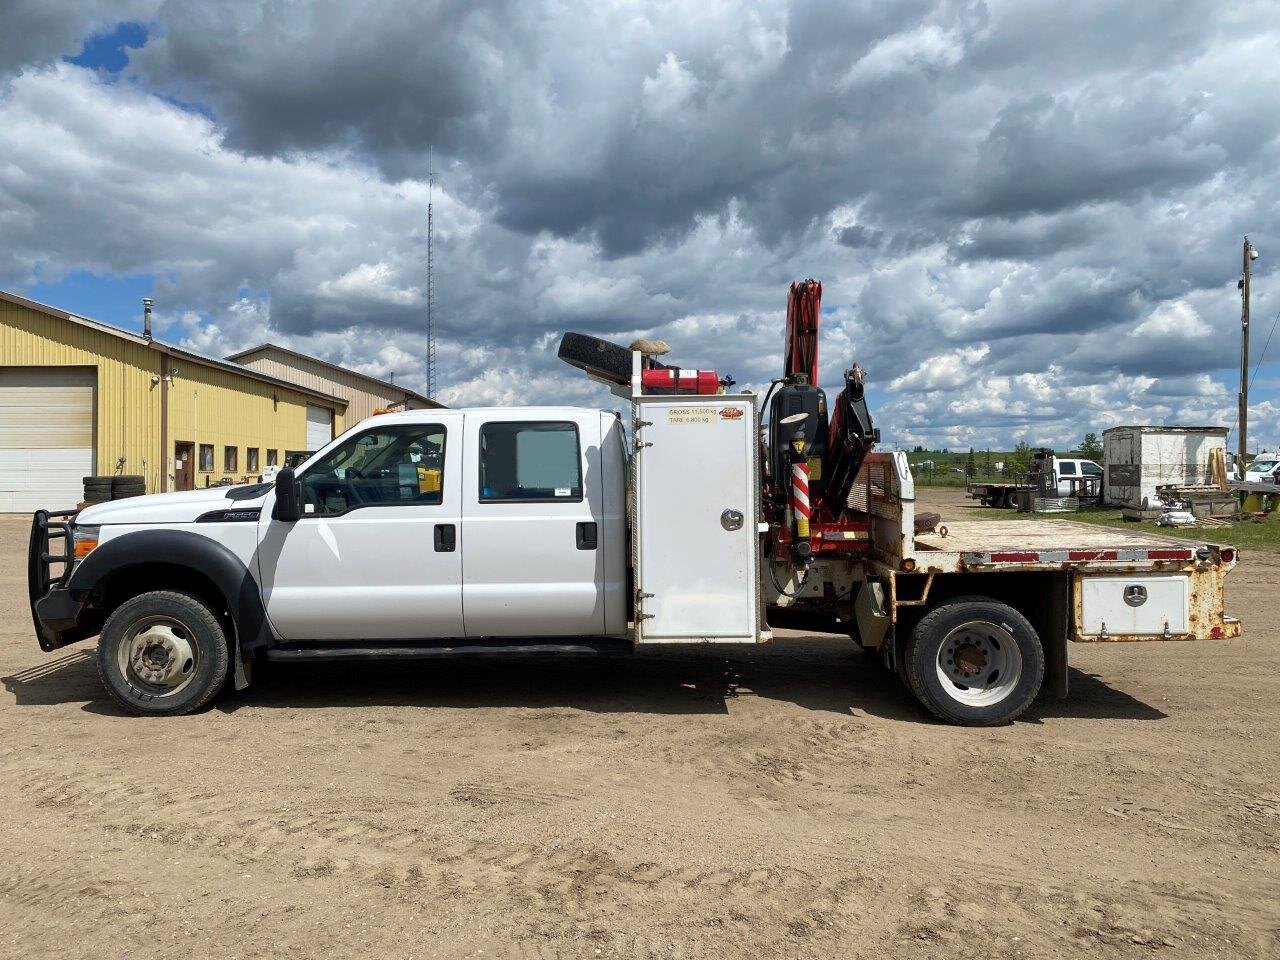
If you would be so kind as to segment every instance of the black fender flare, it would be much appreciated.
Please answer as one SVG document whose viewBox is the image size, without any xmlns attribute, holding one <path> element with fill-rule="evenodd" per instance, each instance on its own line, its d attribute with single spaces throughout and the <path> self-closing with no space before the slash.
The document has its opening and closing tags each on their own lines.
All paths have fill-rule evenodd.
<svg viewBox="0 0 1280 960">
<path fill-rule="evenodd" d="M 128 567 L 157 563 L 189 568 L 208 578 L 220 593 L 233 622 L 232 657 L 236 690 L 249 685 L 243 662 L 245 656 L 274 643 L 258 583 L 245 563 L 223 544 L 206 536 L 188 531 L 160 529 L 136 531 L 105 541 L 77 563 L 66 586 L 73 595 L 87 596 L 108 577 Z"/>
</svg>

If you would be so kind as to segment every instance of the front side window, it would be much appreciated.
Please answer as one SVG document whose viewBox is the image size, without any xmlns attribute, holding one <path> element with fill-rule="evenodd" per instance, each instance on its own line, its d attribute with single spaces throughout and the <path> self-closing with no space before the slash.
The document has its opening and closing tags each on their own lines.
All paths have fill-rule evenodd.
<svg viewBox="0 0 1280 960">
<path fill-rule="evenodd" d="M 214 448 L 212 444 L 200 444 L 199 463 L 199 470 L 205 472 L 211 472 L 214 468 Z"/>
<path fill-rule="evenodd" d="M 308 468 L 302 478 L 305 511 L 308 516 L 335 516 L 363 506 L 435 505 L 443 502 L 443 476 L 446 429 L 440 424 L 407 424 L 382 427 L 355 435 Z"/>
<path fill-rule="evenodd" d="M 576 425 L 568 422 L 532 423 L 528 422 L 486 423 L 480 430 L 479 456 L 480 460 L 480 501 L 581 501 L 582 495 L 580 448 Z"/>
<path fill-rule="evenodd" d="M 1085 475 L 1094 476 L 1100 476 L 1103 472 L 1101 467 L 1091 462 L 1085 462 L 1080 465 L 1082 470 Z"/>
</svg>

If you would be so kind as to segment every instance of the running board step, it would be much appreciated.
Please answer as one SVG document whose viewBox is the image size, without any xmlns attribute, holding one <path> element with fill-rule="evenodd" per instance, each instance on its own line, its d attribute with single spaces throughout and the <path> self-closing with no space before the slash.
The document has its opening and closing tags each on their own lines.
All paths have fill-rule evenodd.
<svg viewBox="0 0 1280 960">
<path fill-rule="evenodd" d="M 451 658 L 553 656 L 627 656 L 635 651 L 631 641 L 607 638 L 592 639 L 574 638 L 561 640 L 552 638 L 544 641 L 513 642 L 507 641 L 392 641 L 338 642 L 318 641 L 281 644 L 266 650 L 266 659 L 274 661 L 303 661 L 416 660 Z"/>
</svg>

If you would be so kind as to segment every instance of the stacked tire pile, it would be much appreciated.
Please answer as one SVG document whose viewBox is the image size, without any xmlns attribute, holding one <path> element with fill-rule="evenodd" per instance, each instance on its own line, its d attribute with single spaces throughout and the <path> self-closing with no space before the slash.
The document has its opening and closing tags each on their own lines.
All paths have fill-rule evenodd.
<svg viewBox="0 0 1280 960">
<path fill-rule="evenodd" d="M 145 481 L 142 475 L 123 475 L 117 476 L 107 475 L 105 476 L 87 476 L 83 478 L 85 503 L 92 504 L 138 496 L 145 495 Z"/>
</svg>

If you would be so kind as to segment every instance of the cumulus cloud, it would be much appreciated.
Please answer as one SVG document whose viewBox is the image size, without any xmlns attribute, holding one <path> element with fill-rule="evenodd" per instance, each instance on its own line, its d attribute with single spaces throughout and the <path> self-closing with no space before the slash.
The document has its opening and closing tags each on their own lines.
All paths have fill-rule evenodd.
<svg viewBox="0 0 1280 960">
<path fill-rule="evenodd" d="M 1016 438 L 1065 444 L 1112 422 L 1196 416 L 1231 423 L 1240 235 L 1249 230 L 1264 253 L 1255 287 L 1256 327 L 1280 309 L 1270 285 L 1280 187 L 1280 122 L 1268 99 L 1280 78 L 1277 25 L 1237 8 L 1207 2 L 903 0 L 877 4 L 761 2 L 587 4 L 486 2 L 153 0 L 124 4 L 15 2 L 0 9 L 0 284 L 54 286 L 70 272 L 152 277 L 169 333 L 212 352 L 273 338 L 420 388 L 423 384 L 426 172 L 435 168 L 440 387 L 449 403 L 603 399 L 600 389 L 555 361 L 555 336 L 570 327 L 622 340 L 641 333 L 668 338 L 680 363 L 718 368 L 757 389 L 780 371 L 784 293 L 791 279 L 817 275 L 827 290 L 822 360 L 828 388 L 855 357 L 868 369 L 877 416 L 892 442 L 1002 447 Z M 147 40 L 115 79 L 56 61 L 124 15 L 147 21 Z M 1280 390 L 1263 370 L 1260 404 Z"/>
<path fill-rule="evenodd" d="M 841 81 L 841 87 L 845 89 L 890 78 L 896 75 L 922 69 L 939 69 L 952 67 L 960 62 L 964 54 L 964 39 L 956 32 L 945 30 L 934 24 L 925 24 L 918 27 L 891 35 L 875 42 L 869 51 L 854 63 Z"/>
</svg>

